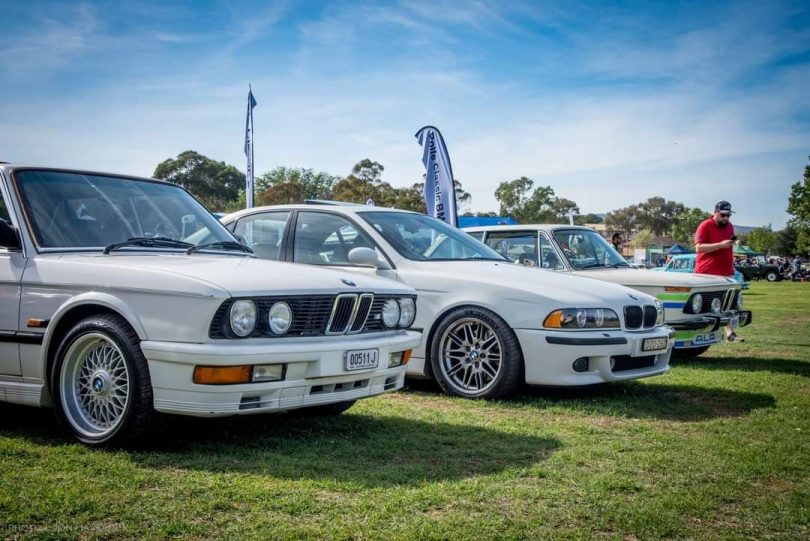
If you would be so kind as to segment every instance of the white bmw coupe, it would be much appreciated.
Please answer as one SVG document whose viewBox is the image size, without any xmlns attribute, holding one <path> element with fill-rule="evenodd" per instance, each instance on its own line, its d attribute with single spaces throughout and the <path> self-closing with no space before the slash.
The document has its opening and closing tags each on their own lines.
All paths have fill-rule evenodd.
<svg viewBox="0 0 810 541">
<path fill-rule="evenodd" d="M 664 324 L 663 304 L 651 296 L 614 284 L 548 272 L 519 267 L 462 231 L 438 220 L 417 213 L 366 206 L 309 203 L 300 205 L 254 208 L 223 216 L 225 225 L 255 251 L 258 257 L 321 266 L 386 277 L 414 287 L 418 293 L 416 326 L 424 329 L 423 341 L 408 366 L 408 375 L 435 378 L 446 393 L 470 397 L 490 398 L 510 395 L 522 384 L 573 386 L 634 379 L 667 372 L 673 341 L 673 330 Z"/>
</svg>

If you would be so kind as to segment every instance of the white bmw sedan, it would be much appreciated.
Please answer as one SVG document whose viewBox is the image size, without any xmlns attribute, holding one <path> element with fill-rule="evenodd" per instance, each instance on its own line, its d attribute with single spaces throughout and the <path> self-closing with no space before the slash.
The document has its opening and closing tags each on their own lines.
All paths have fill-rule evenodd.
<svg viewBox="0 0 810 541">
<path fill-rule="evenodd" d="M 114 445 L 132 439 L 151 427 L 155 412 L 199 416 L 225 416 L 309 408 L 338 414 L 360 399 L 402 387 L 409 354 L 421 341 L 420 333 L 408 330 L 415 317 L 414 289 L 392 281 L 258 259 L 182 187 L 160 181 L 89 172 L 0 165 L 0 401 L 36 406 L 53 406 L 58 417 L 77 439 L 90 445 Z"/>
<path fill-rule="evenodd" d="M 510 395 L 522 384 L 573 386 L 634 379 L 667 372 L 673 341 L 673 330 L 664 324 L 662 303 L 645 294 L 617 285 L 545 271 L 538 281 L 537 270 L 516 266 L 496 252 L 461 231 L 438 220 L 417 213 L 356 205 L 305 204 L 249 209 L 222 217 L 227 227 L 252 248 L 258 257 L 335 268 L 386 277 L 414 287 L 418 293 L 416 325 L 424 330 L 422 346 L 415 350 L 407 372 L 411 376 L 434 378 L 447 393 L 469 397 L 491 398 Z"/>
</svg>

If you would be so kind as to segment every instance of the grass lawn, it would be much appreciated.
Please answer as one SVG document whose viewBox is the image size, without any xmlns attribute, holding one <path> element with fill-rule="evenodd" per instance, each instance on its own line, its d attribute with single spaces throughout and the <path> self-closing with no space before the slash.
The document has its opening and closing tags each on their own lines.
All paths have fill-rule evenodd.
<svg viewBox="0 0 810 541">
<path fill-rule="evenodd" d="M 740 332 L 747 342 L 717 346 L 698 359 L 675 359 L 670 374 L 636 382 L 575 390 L 533 390 L 512 401 L 487 402 L 448 398 L 427 387 L 362 401 L 339 418 L 314 419 L 283 415 L 210 421 L 174 420 L 169 433 L 135 451 L 92 451 L 62 436 L 47 411 L 0 405 L 0 538 L 114 538 L 413 539 L 810 539 L 810 283 L 754 283 L 745 296 L 746 306 L 754 310 L 754 324 Z"/>
</svg>

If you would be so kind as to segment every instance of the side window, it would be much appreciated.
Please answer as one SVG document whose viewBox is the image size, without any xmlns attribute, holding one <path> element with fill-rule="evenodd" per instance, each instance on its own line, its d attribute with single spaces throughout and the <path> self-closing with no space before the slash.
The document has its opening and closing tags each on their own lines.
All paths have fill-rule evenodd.
<svg viewBox="0 0 810 541">
<path fill-rule="evenodd" d="M 541 234 L 539 239 L 540 243 L 540 267 L 553 270 L 563 270 L 564 268 L 553 248 L 549 240 L 545 234 Z"/>
<path fill-rule="evenodd" d="M 537 247 L 537 240 L 538 236 L 536 231 L 511 231 L 507 232 L 490 232 L 485 243 L 491 248 L 512 261 L 521 264 L 529 266 L 538 266 Z"/>
<path fill-rule="evenodd" d="M 286 223 L 289 216 L 289 211 L 283 212 L 271 212 L 251 215 L 241 219 L 237 222 L 234 233 L 244 238 L 247 245 L 253 249 L 256 256 L 263 259 L 281 260 L 280 251 Z"/>
<path fill-rule="evenodd" d="M 469 235 L 479 241 L 483 241 L 484 232 L 468 232 L 468 236 Z"/>
<path fill-rule="evenodd" d="M 364 247 L 375 249 L 373 242 L 361 231 L 347 219 L 341 216 L 327 213 L 303 211 L 298 213 L 295 229 L 293 261 L 301 263 L 324 265 L 351 265 L 348 259 L 348 254 L 353 248 Z"/>
<path fill-rule="evenodd" d="M 10 216 L 3 198 L 2 193 L 0 193 L 0 219 L 1 219 L 7 222 L 10 222 Z"/>
</svg>

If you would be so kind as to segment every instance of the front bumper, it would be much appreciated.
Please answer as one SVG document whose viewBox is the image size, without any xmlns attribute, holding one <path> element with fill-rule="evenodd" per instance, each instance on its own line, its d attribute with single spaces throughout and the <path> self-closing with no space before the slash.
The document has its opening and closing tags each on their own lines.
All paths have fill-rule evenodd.
<svg viewBox="0 0 810 541">
<path fill-rule="evenodd" d="M 674 343 L 674 333 L 671 328 L 664 326 L 646 331 L 560 331 L 515 329 L 523 351 L 526 380 L 528 384 L 558 386 L 577 386 L 636 379 L 665 373 L 669 368 L 669 361 Z M 657 351 L 647 352 L 642 351 L 643 340 L 649 338 L 666 338 L 666 347 Z M 580 372 L 574 370 L 573 362 L 581 358 L 588 358 L 588 369 Z"/>
<path fill-rule="evenodd" d="M 385 334 L 344 336 L 338 338 L 238 340 L 219 340 L 203 344 L 143 341 L 141 347 L 148 362 L 154 397 L 154 407 L 158 412 L 208 417 L 281 411 L 360 399 L 399 389 L 403 386 L 406 365 L 388 368 L 389 355 L 418 347 L 421 342 L 421 334 L 413 331 L 399 331 Z M 286 364 L 285 379 L 281 381 L 223 385 L 202 385 L 193 383 L 194 366 L 228 366 L 245 364 Z M 348 371 L 344 370 L 344 355 L 346 350 L 379 349 L 379 367 L 374 369 Z"/>
<path fill-rule="evenodd" d="M 752 311 L 742 311 L 735 314 L 726 314 L 718 316 L 703 315 L 691 320 L 667 323 L 676 331 L 674 348 L 679 349 L 686 349 L 706 346 L 722 342 L 724 337 L 721 327 L 729 325 L 735 318 L 739 318 L 739 327 L 747 326 L 753 321 Z"/>
</svg>

